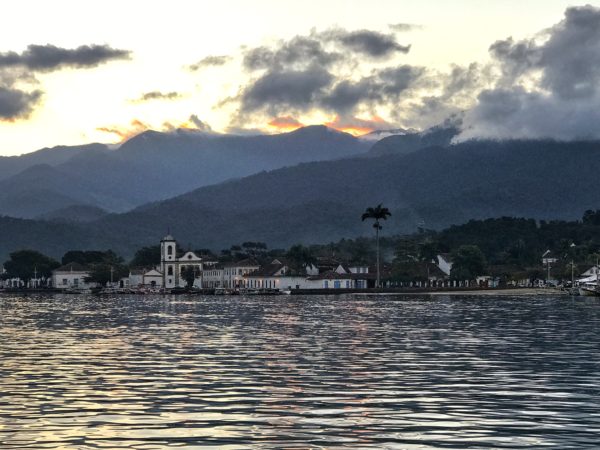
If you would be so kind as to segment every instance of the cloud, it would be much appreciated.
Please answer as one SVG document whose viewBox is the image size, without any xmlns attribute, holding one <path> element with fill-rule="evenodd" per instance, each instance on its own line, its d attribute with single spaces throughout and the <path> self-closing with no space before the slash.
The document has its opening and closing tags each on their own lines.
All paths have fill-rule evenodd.
<svg viewBox="0 0 600 450">
<path fill-rule="evenodd" d="M 305 125 L 293 117 L 288 115 L 289 116 L 282 116 L 273 118 L 272 120 L 268 122 L 269 127 L 273 128 L 279 131 L 292 131 L 296 129 L 300 128 Z"/>
<path fill-rule="evenodd" d="M 224 65 L 232 59 L 232 57 L 227 55 L 209 55 L 197 62 L 188 66 L 188 70 L 193 71 L 197 71 L 203 68 L 207 67 L 216 66 L 220 66 Z"/>
<path fill-rule="evenodd" d="M 422 25 L 413 24 L 407 23 L 398 23 L 394 24 L 389 24 L 388 26 L 392 31 L 399 32 L 407 32 L 415 30 L 420 30 L 424 28 Z"/>
<path fill-rule="evenodd" d="M 11 52 L 0 53 L 0 68 L 8 68 L 17 67 L 39 72 L 47 72 L 64 68 L 91 68 L 112 60 L 125 59 L 130 59 L 130 52 L 126 50 L 116 49 L 106 45 L 85 45 L 72 49 L 61 48 L 53 45 L 48 44 L 46 45 L 29 45 L 25 51 L 21 53 Z"/>
<path fill-rule="evenodd" d="M 533 38 L 515 41 L 511 38 L 495 42 L 489 49 L 500 69 L 501 77 L 494 88 L 484 90 L 479 94 L 477 105 L 465 115 L 465 129 L 460 138 L 483 137 L 501 138 L 516 137 L 570 139 L 600 138 L 600 130 L 597 125 L 600 119 L 600 55 L 600 9 L 592 6 L 566 8 L 564 20 Z"/>
<path fill-rule="evenodd" d="M 397 67 L 390 67 L 373 71 L 371 75 L 355 81 L 347 80 L 342 80 L 335 84 L 332 89 L 320 98 L 320 104 L 325 108 L 343 115 L 351 112 L 361 105 L 372 106 L 390 103 L 396 101 L 402 93 L 409 89 L 416 81 L 420 79 L 424 72 L 423 68 L 407 65 L 401 65 Z"/>
<path fill-rule="evenodd" d="M 131 101 L 137 103 L 155 100 L 176 100 L 182 97 L 182 94 L 174 91 L 172 92 L 165 93 L 158 91 L 153 91 L 144 93 L 137 99 Z"/>
<path fill-rule="evenodd" d="M 48 44 L 46 45 L 29 45 L 26 50 L 21 53 L 12 51 L 0 53 L 0 120 L 10 120 L 27 119 L 40 103 L 43 91 L 37 88 L 39 84 L 35 74 L 53 71 L 68 68 L 91 68 L 114 59 L 129 59 L 130 51 L 115 49 L 105 45 L 81 46 L 75 49 L 65 49 Z"/>
<path fill-rule="evenodd" d="M 397 42 L 393 34 L 385 34 L 375 31 L 365 30 L 349 31 L 338 29 L 323 34 L 333 40 L 338 41 L 343 47 L 372 58 L 383 58 L 399 52 L 405 54 L 410 51 L 410 45 L 402 45 Z"/>
<path fill-rule="evenodd" d="M 130 125 L 126 127 L 118 126 L 102 127 L 98 127 L 97 130 L 100 131 L 118 136 L 121 142 L 123 142 L 130 138 L 152 128 L 149 125 L 137 119 L 131 121 Z M 170 124 L 165 126 L 168 128 Z"/>
<path fill-rule="evenodd" d="M 18 119 L 26 118 L 30 115 L 34 108 L 39 102 L 42 96 L 42 92 L 38 90 L 27 92 L 17 89 L 9 88 L 0 86 L 0 121 L 12 121 Z"/>
<path fill-rule="evenodd" d="M 244 55 L 243 62 L 245 68 L 250 71 L 268 68 L 272 70 L 281 70 L 284 68 L 304 68 L 308 66 L 314 66 L 327 67 L 334 63 L 342 58 L 342 54 L 334 50 L 329 50 L 325 48 L 325 44 L 318 34 L 313 33 L 309 36 L 297 36 L 288 41 L 279 41 L 274 48 L 263 46 L 246 50 Z"/>
<path fill-rule="evenodd" d="M 191 116 L 190 114 L 189 122 L 190 122 L 194 125 L 197 130 L 206 132 L 210 132 L 212 131 L 212 127 L 198 118 L 198 116 L 194 114 L 192 114 Z"/>
<path fill-rule="evenodd" d="M 271 71 L 254 81 L 245 88 L 241 96 L 241 112 L 267 111 L 271 115 L 278 115 L 280 111 L 289 110 L 305 111 L 309 110 L 326 87 L 330 85 L 333 78 L 329 72 L 321 68 L 313 67 L 303 70 Z"/>
</svg>

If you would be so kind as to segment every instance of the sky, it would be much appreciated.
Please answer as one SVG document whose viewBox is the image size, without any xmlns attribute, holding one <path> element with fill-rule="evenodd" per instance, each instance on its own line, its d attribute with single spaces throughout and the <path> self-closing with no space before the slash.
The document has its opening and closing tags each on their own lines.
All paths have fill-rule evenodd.
<svg viewBox="0 0 600 450">
<path fill-rule="evenodd" d="M 205 2 L 199 1 L 40 1 L 3 2 L 3 21 L 0 31 L 0 155 L 15 155 L 57 145 L 75 145 L 93 142 L 118 143 L 146 129 L 169 130 L 180 127 L 216 132 L 239 133 L 272 133 L 292 130 L 302 125 L 323 124 L 358 135 L 377 129 L 423 129 L 447 122 L 461 127 L 460 140 L 479 137 L 580 139 L 600 138 L 600 1 L 535 0 L 323 1 L 286 2 L 266 0 Z"/>
</svg>

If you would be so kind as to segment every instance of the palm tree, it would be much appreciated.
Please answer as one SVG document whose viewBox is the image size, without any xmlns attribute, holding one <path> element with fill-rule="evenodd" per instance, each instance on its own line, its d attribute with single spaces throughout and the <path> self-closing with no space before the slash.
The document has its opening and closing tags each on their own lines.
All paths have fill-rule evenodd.
<svg viewBox="0 0 600 450">
<path fill-rule="evenodd" d="M 379 220 L 387 220 L 387 217 L 392 216 L 388 208 L 382 207 L 382 204 L 380 204 L 375 207 L 369 207 L 362 215 L 362 222 L 366 219 L 374 219 L 373 227 L 375 228 L 376 232 L 377 265 L 376 269 L 377 271 L 377 275 L 376 288 L 379 288 L 380 284 L 380 261 L 379 238 L 379 232 L 382 228 Z"/>
</svg>

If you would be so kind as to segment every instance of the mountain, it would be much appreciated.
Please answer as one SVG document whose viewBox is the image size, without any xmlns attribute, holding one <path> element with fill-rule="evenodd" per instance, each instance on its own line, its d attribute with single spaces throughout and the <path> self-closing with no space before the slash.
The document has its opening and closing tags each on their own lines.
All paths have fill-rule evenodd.
<svg viewBox="0 0 600 450">
<path fill-rule="evenodd" d="M 123 212 L 145 203 L 175 196 L 199 187 L 221 182 L 227 179 L 246 176 L 257 172 L 295 165 L 301 162 L 331 160 L 365 154 L 371 145 L 349 135 L 321 126 L 309 126 L 289 133 L 251 136 L 224 135 L 186 130 L 178 130 L 166 133 L 147 131 L 127 141 L 116 150 L 108 150 L 106 146 L 95 145 L 84 148 L 65 148 L 44 150 L 36 157 L 27 160 L 38 162 L 0 181 L 0 214 L 24 218 L 32 218 L 76 204 L 97 207 L 113 212 Z M 42 156 L 53 163 L 41 164 Z M 55 149 L 58 155 L 54 160 L 50 156 Z M 22 166 L 26 165 L 21 156 L 17 158 Z"/>
<path fill-rule="evenodd" d="M 395 134 L 385 137 L 375 143 L 371 148 L 369 154 L 371 156 L 379 156 L 388 154 L 393 155 L 408 154 L 427 147 L 436 146 L 448 147 L 451 143 L 453 138 L 459 134 L 460 130 L 457 126 L 447 126 L 441 125 L 426 130 L 422 132 L 408 132 L 401 134 Z"/>
<path fill-rule="evenodd" d="M 538 219 L 578 219 L 586 209 L 599 209 L 600 190 L 595 188 L 600 160 L 600 142 L 512 141 L 472 141 L 445 147 L 430 147 L 412 153 L 305 163 L 201 188 L 168 200 L 147 204 L 127 213 L 107 215 L 93 222 L 75 226 L 72 240 L 68 233 L 55 236 L 46 234 L 53 248 L 72 249 L 82 241 L 98 248 L 112 248 L 129 257 L 138 247 L 154 244 L 170 229 L 181 244 L 218 250 L 243 241 L 264 241 L 271 247 L 284 247 L 299 242 L 305 243 L 328 242 L 372 233 L 371 223 L 360 222 L 360 216 L 366 207 L 382 203 L 392 211 L 392 217 L 383 224 L 383 235 L 411 232 L 424 222 L 426 228 L 439 229 L 477 219 L 504 216 L 527 217 Z M 16 242 L 30 242 L 22 238 L 22 229 L 15 228 L 7 234 L 2 227 L 3 237 L 0 253 L 16 246 Z"/>
<path fill-rule="evenodd" d="M 532 217 L 538 219 L 578 219 L 586 209 L 596 209 L 600 203 L 600 190 L 589 188 L 595 184 L 600 157 L 600 142 L 579 142 L 565 143 L 546 141 L 474 142 L 445 147 L 431 147 L 411 154 L 310 163 L 259 174 L 199 189 L 172 199 L 143 206 L 126 214 L 106 216 L 95 224 L 117 236 L 128 236 L 128 240 L 154 239 L 169 228 L 183 242 L 197 246 L 218 249 L 246 240 L 262 240 L 273 246 L 287 246 L 297 242 L 324 242 L 371 233 L 370 224 L 363 223 L 358 219 L 366 207 L 380 203 L 390 208 L 394 214 L 384 225 L 384 233 L 401 233 L 414 231 L 422 222 L 429 228 L 439 229 L 473 219 L 503 216 Z"/>
<path fill-rule="evenodd" d="M 36 218 L 36 219 L 62 223 L 86 223 L 98 220 L 108 214 L 106 211 L 100 208 L 86 205 L 72 205 L 57 209 L 44 214 Z"/>
<path fill-rule="evenodd" d="M 106 152 L 110 151 L 107 146 L 103 144 L 95 143 L 91 144 L 76 146 L 58 146 L 50 148 L 46 148 L 30 153 L 17 156 L 0 156 L 0 180 L 13 176 L 30 167 L 37 165 L 46 165 L 55 166 L 63 163 L 75 156 L 79 154 L 91 151 Z"/>
</svg>

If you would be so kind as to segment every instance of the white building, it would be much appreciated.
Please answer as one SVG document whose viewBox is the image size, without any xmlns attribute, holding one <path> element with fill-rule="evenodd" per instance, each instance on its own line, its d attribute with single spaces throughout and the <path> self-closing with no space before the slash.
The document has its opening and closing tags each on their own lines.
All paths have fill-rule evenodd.
<svg viewBox="0 0 600 450">
<path fill-rule="evenodd" d="M 95 283 L 90 283 L 85 280 L 90 276 L 90 274 L 88 269 L 80 264 L 75 262 L 71 262 L 56 269 L 52 272 L 52 287 L 60 289 L 88 289 L 95 286 Z"/>
<path fill-rule="evenodd" d="M 241 261 L 223 264 L 222 275 L 223 278 L 221 287 L 235 289 L 244 287 L 244 283 L 245 279 L 244 276 L 256 271 L 260 268 L 260 265 L 255 261 L 251 259 L 245 259 Z"/>
<path fill-rule="evenodd" d="M 193 286 L 202 288 L 202 268 L 203 270 L 202 258 L 198 256 L 192 251 L 188 251 L 180 257 L 177 256 L 177 244 L 175 240 L 170 234 L 162 239 L 160 244 L 161 250 L 161 255 L 160 272 L 162 275 L 162 286 L 168 289 L 186 287 L 187 283 L 185 277 L 184 271 L 191 270 L 194 272 L 194 279 Z"/>
<path fill-rule="evenodd" d="M 209 266 L 205 266 L 202 275 L 202 283 L 203 287 L 208 288 L 222 288 L 224 279 L 224 269 L 222 265 L 218 264 L 213 264 Z"/>
</svg>

